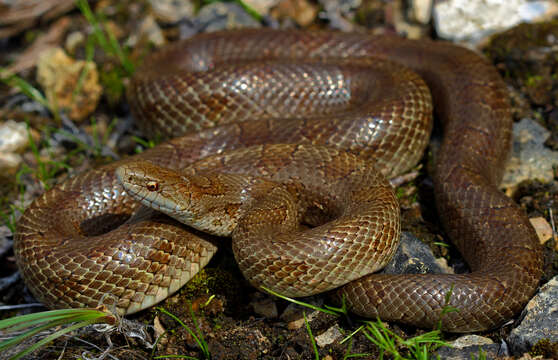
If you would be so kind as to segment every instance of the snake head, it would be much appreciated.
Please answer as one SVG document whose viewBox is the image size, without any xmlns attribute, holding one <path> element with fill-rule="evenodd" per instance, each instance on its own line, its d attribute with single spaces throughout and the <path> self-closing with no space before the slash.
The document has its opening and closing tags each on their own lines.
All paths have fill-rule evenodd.
<svg viewBox="0 0 558 360">
<path fill-rule="evenodd" d="M 147 161 L 133 161 L 122 165 L 117 168 L 115 173 L 118 180 L 124 188 L 127 194 L 145 206 L 164 213 L 187 225 L 192 225 L 192 221 L 194 216 L 191 210 L 192 198 L 192 192 L 190 188 L 190 179 L 182 174 L 178 171 L 159 166 Z"/>
<path fill-rule="evenodd" d="M 246 182 L 250 182 L 252 178 L 231 174 L 205 174 L 187 175 L 179 171 L 162 167 L 147 161 L 134 161 L 123 164 L 116 169 L 116 176 L 128 195 L 144 205 L 169 216 L 186 225 L 211 234 L 221 236 L 229 236 L 236 225 L 241 201 L 244 194 L 241 190 Z"/>
</svg>

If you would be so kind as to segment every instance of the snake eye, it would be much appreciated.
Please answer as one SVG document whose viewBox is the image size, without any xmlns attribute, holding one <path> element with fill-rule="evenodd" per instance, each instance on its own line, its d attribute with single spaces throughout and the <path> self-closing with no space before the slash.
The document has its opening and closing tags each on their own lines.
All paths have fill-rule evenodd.
<svg viewBox="0 0 558 360">
<path fill-rule="evenodd" d="M 157 191 L 159 187 L 158 182 L 154 181 L 151 181 L 147 182 L 146 186 L 149 191 Z"/>
</svg>

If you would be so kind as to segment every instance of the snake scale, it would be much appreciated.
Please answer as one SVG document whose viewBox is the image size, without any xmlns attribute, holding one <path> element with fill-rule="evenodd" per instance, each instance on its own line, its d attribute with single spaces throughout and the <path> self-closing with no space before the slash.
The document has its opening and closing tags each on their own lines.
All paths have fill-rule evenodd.
<svg viewBox="0 0 558 360">
<path fill-rule="evenodd" d="M 281 292 L 304 295 L 337 287 L 353 313 L 425 327 L 434 326 L 440 317 L 446 294 L 452 289 L 449 304 L 460 310 L 443 316 L 443 329 L 455 332 L 471 332 L 497 327 L 517 314 L 536 290 L 542 271 L 542 251 L 524 211 L 497 189 L 509 151 L 512 121 L 505 86 L 496 70 L 486 60 L 469 50 L 442 42 L 406 40 L 398 37 L 326 32 L 246 30 L 201 35 L 172 45 L 151 56 L 133 78 L 127 96 L 139 125 L 148 135 L 175 138 L 135 156 L 71 178 L 38 198 L 29 206 L 18 223 L 14 246 L 18 266 L 33 295 L 50 307 L 112 305 L 122 314 L 133 313 L 156 303 L 175 291 L 209 261 L 217 248 L 198 232 L 150 209 L 142 208 L 125 192 L 115 175 L 132 180 L 131 174 L 151 174 L 149 163 L 176 170 L 145 182 L 149 190 L 162 194 L 168 179 L 183 178 L 196 193 L 187 198 L 220 199 L 220 217 L 213 217 L 212 224 L 234 215 L 243 206 L 227 196 L 228 184 L 240 181 L 255 194 L 253 210 L 246 210 L 248 220 L 239 220 L 233 236 L 263 237 L 256 247 L 247 240 L 233 240 L 233 250 L 246 277 L 256 286 L 264 284 Z M 373 157 L 382 173 L 390 176 L 410 168 L 419 160 L 427 144 L 431 126 L 431 94 L 436 115 L 443 127 L 443 139 L 433 174 L 438 212 L 448 235 L 470 265 L 470 274 L 364 275 L 385 263 L 393 252 L 399 229 L 399 210 L 392 192 L 367 159 Z M 288 236 L 281 235 L 283 222 L 295 222 Z M 292 218 L 286 214 L 298 206 L 303 213 Z M 238 172 L 249 175 L 247 179 L 235 181 Z M 369 255 L 371 249 L 382 251 L 384 255 Z M 387 210 L 376 208 L 379 203 L 386 204 Z M 301 200 L 285 201 L 299 195 Z"/>
</svg>

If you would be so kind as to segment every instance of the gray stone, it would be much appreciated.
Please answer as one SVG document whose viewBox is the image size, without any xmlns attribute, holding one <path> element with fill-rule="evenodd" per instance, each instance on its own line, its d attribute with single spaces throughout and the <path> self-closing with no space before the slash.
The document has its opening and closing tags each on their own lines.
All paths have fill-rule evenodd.
<svg viewBox="0 0 558 360">
<path fill-rule="evenodd" d="M 413 235 L 404 231 L 401 235 L 401 242 L 393 258 L 383 270 L 382 273 L 393 274 L 399 274 L 404 273 L 413 274 L 436 273 L 451 273 L 451 268 L 441 266 L 439 262 L 434 256 L 429 246 L 425 244 Z"/>
<path fill-rule="evenodd" d="M 349 20 L 353 18 L 357 9 L 361 5 L 361 0 L 318 0 L 323 10 L 319 13 L 320 19 L 327 19 L 329 22 L 329 28 L 336 29 L 343 31 L 355 31 L 356 27 L 353 21 Z"/>
<path fill-rule="evenodd" d="M 327 329 L 326 331 L 319 335 L 315 337 L 316 343 L 319 347 L 324 347 L 337 341 L 343 338 L 343 334 L 338 324 L 335 324 L 335 325 Z"/>
<path fill-rule="evenodd" d="M 193 1 L 176 0 L 150 0 L 149 2 L 155 15 L 155 17 L 163 22 L 170 23 L 175 23 L 183 19 L 187 18 L 191 18 L 194 14 L 195 10 L 195 6 Z"/>
<path fill-rule="evenodd" d="M 522 181 L 530 179 L 537 179 L 546 182 L 552 181 L 554 175 L 553 166 L 558 165 L 558 151 L 553 151 L 544 146 L 544 142 L 549 138 L 550 132 L 533 120 L 529 119 L 523 119 L 519 122 L 514 124 L 513 131 L 513 146 L 512 155 L 507 165 L 501 186 L 505 188 L 512 187 Z"/>
<path fill-rule="evenodd" d="M 280 319 L 287 322 L 287 328 L 290 330 L 295 330 L 300 328 L 305 325 L 303 311 L 306 315 L 307 321 L 310 323 L 318 316 L 320 312 L 309 308 L 292 303 L 288 305 L 280 316 Z M 302 299 L 305 303 L 308 303 L 318 307 L 322 307 L 324 303 L 324 300 L 322 296 L 315 296 Z"/>
<path fill-rule="evenodd" d="M 251 305 L 255 313 L 269 319 L 275 318 L 278 316 L 278 312 L 277 308 L 276 303 L 273 299 L 269 297 L 265 297 L 265 298 L 253 300 L 251 303 Z"/>
<path fill-rule="evenodd" d="M 550 17 L 557 12 L 558 6 L 554 1 L 504 0 L 448 0 L 444 1 L 436 1 L 433 10 L 434 26 L 439 37 L 450 40 L 476 44 L 491 34 L 505 30 L 523 22 L 532 22 Z"/>
<path fill-rule="evenodd" d="M 503 355 L 500 344 L 496 344 L 490 339 L 485 337 L 474 335 L 465 335 L 449 343 L 451 347 L 445 347 L 441 348 L 437 351 L 437 355 L 442 359 L 463 360 L 477 359 L 484 355 L 486 359 L 492 359 Z"/>
<path fill-rule="evenodd" d="M 546 339 L 551 342 L 558 343 L 558 275 L 551 279 L 551 280 L 541 287 L 538 293 L 527 305 L 522 314 L 523 318 L 518 326 L 512 330 L 508 338 L 508 342 L 514 354 L 522 353 L 527 351 L 540 340 Z"/>
<path fill-rule="evenodd" d="M 222 30 L 251 27 L 259 27 L 262 25 L 246 12 L 241 6 L 236 3 L 225 3 L 220 2 L 207 5 L 201 8 L 195 19 L 196 29 L 211 32 Z"/>
</svg>

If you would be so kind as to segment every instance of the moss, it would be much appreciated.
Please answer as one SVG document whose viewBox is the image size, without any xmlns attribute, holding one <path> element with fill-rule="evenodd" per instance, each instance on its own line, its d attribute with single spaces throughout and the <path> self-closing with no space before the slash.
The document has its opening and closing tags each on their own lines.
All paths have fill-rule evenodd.
<svg viewBox="0 0 558 360">
<path fill-rule="evenodd" d="M 233 277 L 230 273 L 218 268 L 204 268 L 196 276 L 185 285 L 181 291 L 181 296 L 192 298 L 192 297 L 207 294 L 212 294 L 216 293 L 221 294 L 231 294 L 231 296 L 237 295 L 238 287 L 234 286 L 236 283 Z"/>
<path fill-rule="evenodd" d="M 123 80 L 124 75 L 121 69 L 117 68 L 114 68 L 109 70 L 101 72 L 100 76 L 100 80 L 106 97 L 109 105 L 113 106 L 120 102 L 124 94 L 125 88 Z"/>
<path fill-rule="evenodd" d="M 529 354 L 533 356 L 541 356 L 545 358 L 558 358 L 558 342 L 553 342 L 548 339 L 549 338 L 545 338 L 538 341 L 532 348 Z"/>
</svg>

